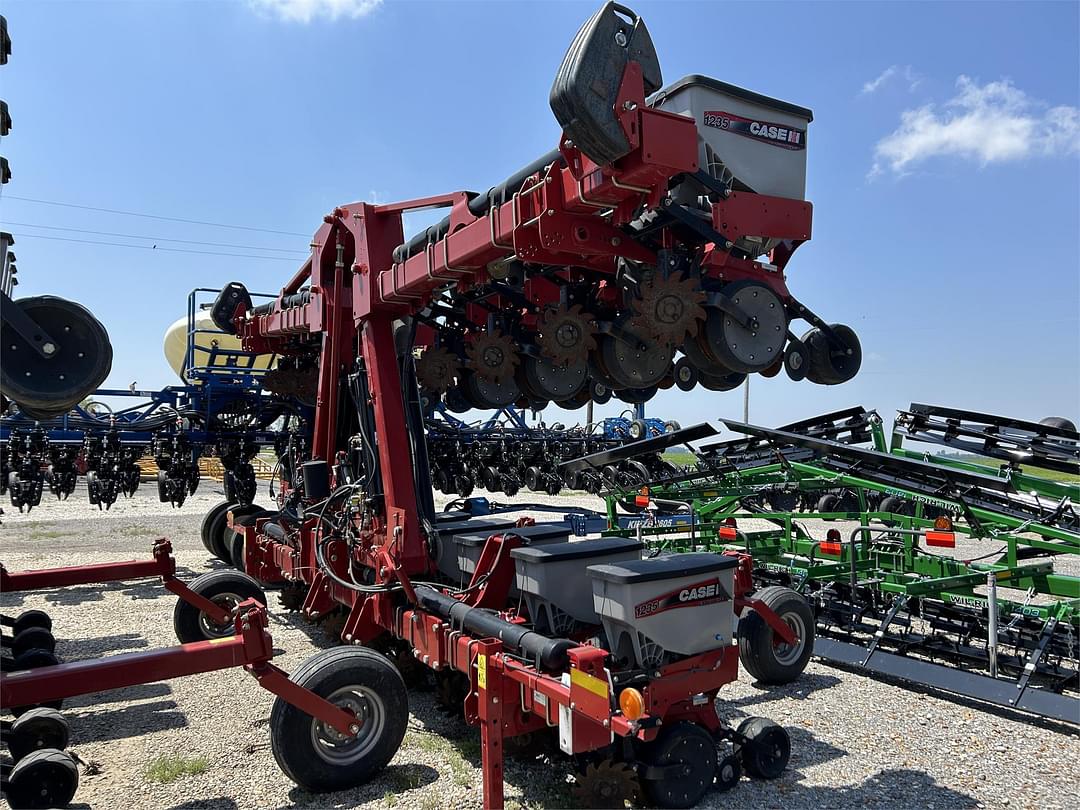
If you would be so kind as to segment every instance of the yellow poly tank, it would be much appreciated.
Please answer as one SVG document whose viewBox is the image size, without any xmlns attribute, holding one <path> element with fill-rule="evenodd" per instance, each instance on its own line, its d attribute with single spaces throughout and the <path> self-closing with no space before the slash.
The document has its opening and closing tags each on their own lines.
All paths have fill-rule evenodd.
<svg viewBox="0 0 1080 810">
<path fill-rule="evenodd" d="M 195 336 L 195 356 L 190 363 L 195 366 L 206 366 L 211 364 L 211 353 L 213 349 L 224 351 L 241 351 L 241 340 L 235 336 L 222 332 L 213 322 L 208 311 L 199 311 L 195 317 L 195 327 L 198 331 Z M 174 322 L 165 332 L 163 344 L 164 353 L 170 366 L 186 384 L 182 374 L 186 354 L 188 349 L 188 319 L 186 315 Z M 274 366 L 275 354 L 262 354 L 254 356 L 250 367 L 255 370 L 265 370 Z M 228 359 L 228 355 L 215 357 L 212 364 L 224 366 Z M 247 368 L 248 356 L 240 357 L 239 365 Z"/>
</svg>

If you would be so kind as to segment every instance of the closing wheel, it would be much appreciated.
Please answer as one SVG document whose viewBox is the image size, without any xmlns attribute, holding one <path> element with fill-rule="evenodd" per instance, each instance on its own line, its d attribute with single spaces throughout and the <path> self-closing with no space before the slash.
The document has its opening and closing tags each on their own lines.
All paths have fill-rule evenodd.
<svg viewBox="0 0 1080 810">
<path fill-rule="evenodd" d="M 805 599 L 792 589 L 780 586 L 768 586 L 755 593 L 754 597 L 761 600 L 788 625 L 797 640 L 791 644 L 785 643 L 755 610 L 739 618 L 738 635 L 740 659 L 747 671 L 757 680 L 765 684 L 778 685 L 792 682 L 803 672 L 813 651 L 815 626 L 813 614 Z"/>
<path fill-rule="evenodd" d="M 809 350 L 802 341 L 793 339 L 789 343 L 784 353 L 783 363 L 785 372 L 792 381 L 800 381 L 806 378 L 810 362 Z"/>
<path fill-rule="evenodd" d="M 55 652 L 56 644 L 54 637 L 49 629 L 42 627 L 29 627 L 15 634 L 12 640 L 11 647 L 13 655 L 17 657 L 23 653 L 36 649 L 43 650 L 51 653 Z"/>
<path fill-rule="evenodd" d="M 742 764 L 738 756 L 730 754 L 720 760 L 717 766 L 715 778 L 715 786 L 717 790 L 723 792 L 736 787 L 742 776 Z"/>
<path fill-rule="evenodd" d="M 321 652 L 310 658 L 290 677 L 292 681 L 356 715 L 360 729 L 354 737 L 347 737 L 280 698 L 276 699 L 270 716 L 271 748 L 282 771 L 299 786 L 315 792 L 324 792 L 355 787 L 369 780 L 384 768 L 397 751 L 405 735 L 409 713 L 406 687 L 400 673 L 388 659 L 372 650 L 361 647 L 340 647 Z"/>
<path fill-rule="evenodd" d="M 743 721 L 738 728 L 738 732 L 748 738 L 748 743 L 744 745 L 737 745 L 736 750 L 746 771 L 750 776 L 763 779 L 776 779 L 783 773 L 790 758 L 790 738 L 785 729 L 768 719 L 753 716 Z"/>
<path fill-rule="evenodd" d="M 706 320 L 702 347 L 713 360 L 734 371 L 752 373 L 766 370 L 782 357 L 787 333 L 788 320 L 783 302 L 769 287 L 753 281 L 739 281 L 725 286 L 722 292 L 748 316 L 750 323 L 740 323 L 736 316 L 718 309 L 711 309 Z"/>
<path fill-rule="evenodd" d="M 265 606 L 266 598 L 262 589 L 254 579 L 240 572 L 229 570 L 221 570 L 204 574 L 191 581 L 187 586 L 194 592 L 225 608 L 229 614 L 228 620 L 220 625 L 193 605 L 180 598 L 175 605 L 173 619 L 175 633 L 180 643 L 186 643 L 226 637 L 234 634 L 234 620 L 237 607 L 247 599 L 255 599 Z"/>
<path fill-rule="evenodd" d="M 47 612 L 35 609 L 31 609 L 21 613 L 15 619 L 12 625 L 13 632 L 17 634 L 26 629 L 32 627 L 41 627 L 51 631 L 52 625 L 52 621 L 50 616 Z"/>
<path fill-rule="evenodd" d="M 4 671 L 14 672 L 56 665 L 61 662 L 54 653 L 40 649 L 32 649 L 12 658 L 4 658 Z M 54 709 L 60 709 L 63 702 L 61 698 L 41 704 L 31 704 L 23 706 L 4 706 L 13 716 L 18 717 L 39 707 L 46 707 Z"/>
<path fill-rule="evenodd" d="M 13 760 L 18 761 L 36 751 L 44 749 L 52 749 L 63 750 L 68 746 L 70 735 L 69 725 L 61 713 L 53 708 L 41 707 L 27 711 L 12 722 L 8 742 L 9 750 Z"/>
<path fill-rule="evenodd" d="M 52 651 L 43 649 L 33 648 L 14 655 L 11 665 L 11 671 L 18 671 L 32 669 L 39 667 L 56 665 L 60 661 Z"/>
<path fill-rule="evenodd" d="M 702 386 L 708 390 L 719 392 L 734 390 L 743 384 L 747 378 L 746 374 L 739 372 L 732 372 L 718 376 L 716 376 L 699 371 L 699 381 Z"/>
<path fill-rule="evenodd" d="M 600 381 L 591 381 L 588 386 L 592 401 L 597 404 L 605 404 L 611 399 L 612 393 L 612 389 Z"/>
<path fill-rule="evenodd" d="M 213 556 L 217 556 L 211 539 L 215 531 L 220 531 L 216 528 L 218 519 L 226 514 L 230 506 L 230 502 L 222 502 L 210 509 L 205 515 L 201 524 L 200 533 L 201 540 L 208 553 Z M 161 481 L 161 477 L 165 473 L 159 473 L 159 485 Z M 167 496 L 162 500 L 167 501 Z"/>
<path fill-rule="evenodd" d="M 644 786 L 649 799 L 658 807 L 669 808 L 692 808 L 713 785 L 717 763 L 716 744 L 711 735 L 702 727 L 686 721 L 682 721 L 664 730 L 650 747 L 645 757 Z"/>
<path fill-rule="evenodd" d="M 646 438 L 648 433 L 648 424 L 642 419 L 635 419 L 630 424 L 628 432 L 631 439 L 637 441 Z"/>
<path fill-rule="evenodd" d="M 9 805 L 15 810 L 23 808 L 63 808 L 70 803 L 78 787 L 79 779 L 75 761 L 68 753 L 54 749 L 41 749 L 17 761 L 9 774 L 5 792 Z"/>
<path fill-rule="evenodd" d="M 636 388 L 625 388 L 617 391 L 616 396 L 619 400 L 631 404 L 638 404 L 647 402 L 653 398 L 657 392 L 657 386 L 640 389 Z"/>
<path fill-rule="evenodd" d="M 686 357 L 682 357 L 676 362 L 673 372 L 674 383 L 681 391 L 688 392 L 692 390 L 696 385 L 698 381 L 698 372 Z"/>
<path fill-rule="evenodd" d="M 34 296 L 16 301 L 15 305 L 37 325 L 56 341 L 54 353 L 45 360 L 6 320 L 0 330 L 0 343 L 4 348 L 4 361 L 0 370 L 0 392 L 17 403 L 31 408 L 37 417 L 56 416 L 65 413 L 97 388 L 111 370 L 113 352 L 106 330 L 88 310 L 79 304 L 54 296 Z M 37 334 L 34 338 L 45 350 L 51 347 Z"/>
<path fill-rule="evenodd" d="M 861 367 L 862 356 L 861 344 L 854 330 L 844 324 L 832 324 L 831 328 L 838 343 L 831 340 L 820 329 L 814 328 L 807 332 L 802 339 L 808 350 L 810 360 L 806 376 L 813 383 L 824 385 L 834 385 L 843 383 L 855 377 Z"/>
</svg>

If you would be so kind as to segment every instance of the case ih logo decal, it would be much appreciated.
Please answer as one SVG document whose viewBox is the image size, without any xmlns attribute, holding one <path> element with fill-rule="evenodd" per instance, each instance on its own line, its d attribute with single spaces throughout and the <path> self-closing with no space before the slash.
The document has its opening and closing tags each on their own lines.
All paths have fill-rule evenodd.
<svg viewBox="0 0 1080 810">
<path fill-rule="evenodd" d="M 791 150 L 804 150 L 806 142 L 806 131 L 770 122 L 746 118 L 723 111 L 705 111 L 704 116 L 704 125 L 729 131 L 739 135 Z"/>
<path fill-rule="evenodd" d="M 655 615 L 671 609 L 700 606 L 729 600 L 731 598 L 718 579 L 710 579 L 657 596 L 639 604 L 635 608 L 635 618 L 641 619 Z"/>
</svg>

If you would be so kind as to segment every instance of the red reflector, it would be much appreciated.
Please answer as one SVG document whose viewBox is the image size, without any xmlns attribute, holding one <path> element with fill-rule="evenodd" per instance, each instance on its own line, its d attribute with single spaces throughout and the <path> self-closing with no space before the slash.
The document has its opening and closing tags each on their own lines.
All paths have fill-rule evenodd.
<svg viewBox="0 0 1080 810">
<path fill-rule="evenodd" d="M 730 539 L 737 539 L 737 530 L 733 527 L 723 526 L 719 528 L 718 533 L 721 538 Z"/>
<path fill-rule="evenodd" d="M 842 544 L 838 542 L 821 542 L 820 547 L 821 551 L 826 554 L 838 556 L 842 553 Z"/>
<path fill-rule="evenodd" d="M 925 536 L 927 545 L 930 546 L 946 548 L 955 548 L 955 533 L 949 532 L 927 531 Z"/>
<path fill-rule="evenodd" d="M 640 506 L 647 507 L 649 504 L 649 497 L 646 495 L 636 495 L 635 498 L 635 505 Z"/>
</svg>

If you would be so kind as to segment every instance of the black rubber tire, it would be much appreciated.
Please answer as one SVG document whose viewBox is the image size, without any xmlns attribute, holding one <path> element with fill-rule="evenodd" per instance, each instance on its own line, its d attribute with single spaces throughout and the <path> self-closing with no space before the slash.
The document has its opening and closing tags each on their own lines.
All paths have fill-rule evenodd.
<svg viewBox="0 0 1080 810">
<path fill-rule="evenodd" d="M 911 502 L 896 496 L 885 496 L 880 502 L 877 509 L 874 511 L 910 516 L 914 514 L 914 504 Z M 894 525 L 894 521 L 883 520 L 883 522 L 889 526 Z"/>
<path fill-rule="evenodd" d="M 742 777 L 743 772 L 742 763 L 739 757 L 732 753 L 719 760 L 716 770 L 715 788 L 722 793 L 737 786 Z"/>
<path fill-rule="evenodd" d="M 632 388 L 626 388 L 615 391 L 615 396 L 619 401 L 634 405 L 647 402 L 655 396 L 658 390 L 656 386 L 642 389 Z"/>
<path fill-rule="evenodd" d="M 756 717 L 742 721 L 737 731 L 749 739 L 749 745 L 736 745 L 736 753 L 740 758 L 744 768 L 751 777 L 770 780 L 781 776 L 790 758 L 790 738 L 785 729 L 768 719 Z"/>
<path fill-rule="evenodd" d="M 16 762 L 9 775 L 5 791 L 6 799 L 13 810 L 25 808 L 62 808 L 69 805 L 77 790 L 79 782 L 78 770 L 74 759 L 67 753 L 54 749 L 43 749 L 32 753 Z"/>
<path fill-rule="evenodd" d="M 228 526 L 229 514 L 232 513 L 233 519 L 240 518 L 258 511 L 262 511 L 262 507 L 253 504 L 245 506 L 238 503 L 230 503 L 224 511 L 217 516 L 215 522 L 210 526 L 209 539 L 215 557 L 227 564 L 232 564 L 230 542 L 232 533 Z"/>
<path fill-rule="evenodd" d="M 673 376 L 675 385 L 680 391 L 689 392 L 697 385 L 698 379 L 698 371 L 686 357 L 682 357 L 675 364 L 673 371 Z"/>
<path fill-rule="evenodd" d="M 50 630 L 43 627 L 29 627 L 13 635 L 11 646 L 12 654 L 17 657 L 21 654 L 31 650 L 38 649 L 54 653 L 56 648 L 56 641 Z"/>
<path fill-rule="evenodd" d="M 13 760 L 18 761 L 38 750 L 47 749 L 65 750 L 71 738 L 69 724 L 59 711 L 46 707 L 39 707 L 23 713 L 13 722 L 8 739 L 8 747 Z"/>
<path fill-rule="evenodd" d="M 710 734 L 702 727 L 686 721 L 682 721 L 664 729 L 646 753 L 645 758 L 649 765 L 658 766 L 682 765 L 690 770 L 662 780 L 643 780 L 645 792 L 653 806 L 664 808 L 689 808 L 695 806 L 713 785 L 716 774 L 717 758 L 716 743 Z"/>
<path fill-rule="evenodd" d="M 352 743 L 361 745 L 362 750 L 350 753 L 342 751 L 335 756 L 318 738 L 320 724 L 309 715 L 280 698 L 275 699 L 270 718 L 271 747 L 279 767 L 297 785 L 315 792 L 327 792 L 355 787 L 368 781 L 380 772 L 398 751 L 405 734 L 409 715 L 408 695 L 402 675 L 388 658 L 368 648 L 348 646 L 330 649 L 311 656 L 291 677 L 292 681 L 327 699 L 348 689 L 362 689 L 365 702 L 372 713 L 361 727 L 360 738 Z M 376 723 L 370 740 L 364 737 L 364 727 Z"/>
<path fill-rule="evenodd" d="M 841 500 L 839 496 L 833 493 L 825 493 L 819 499 L 816 506 L 816 511 L 822 513 L 827 513 L 840 511 L 841 504 Z"/>
<path fill-rule="evenodd" d="M 806 378 L 809 367 L 810 359 L 809 351 L 803 341 L 794 339 L 789 342 L 784 354 L 783 363 L 784 369 L 790 380 L 798 382 Z"/>
<path fill-rule="evenodd" d="M 699 377 L 698 381 L 701 386 L 707 390 L 717 392 L 723 392 L 736 389 L 745 382 L 747 375 L 739 372 L 730 372 L 726 374 L 718 376 L 709 374 L 703 371 L 699 370 Z"/>
<path fill-rule="evenodd" d="M 258 582 L 245 574 L 231 570 L 220 570 L 201 575 L 187 584 L 191 590 L 213 601 L 217 597 L 236 604 L 252 597 L 265 606 L 266 597 Z M 176 636 L 180 644 L 226 637 L 234 635 L 234 629 L 231 623 L 227 626 L 217 627 L 208 619 L 204 620 L 201 610 L 179 598 L 174 608 L 173 623 Z"/>
<path fill-rule="evenodd" d="M 1068 418 L 1057 416 L 1049 416 L 1039 420 L 1039 424 L 1047 427 L 1074 432 L 1077 432 L 1077 425 Z"/>
<path fill-rule="evenodd" d="M 60 662 L 57 657 L 52 651 L 40 649 L 31 649 L 14 656 L 12 667 L 12 671 L 18 671 L 45 666 L 51 666 Z"/>
<path fill-rule="evenodd" d="M 674 420 L 669 420 L 664 423 L 663 429 L 665 434 L 673 433 L 681 429 L 681 426 L 679 422 Z"/>
<path fill-rule="evenodd" d="M 649 430 L 647 423 L 641 419 L 636 419 L 631 422 L 628 432 L 631 441 L 638 441 L 647 438 Z"/>
<path fill-rule="evenodd" d="M 244 534 L 226 528 L 226 544 L 229 555 L 229 561 L 238 571 L 245 572 L 244 557 Z M 252 526 L 256 520 L 278 514 L 272 510 L 259 509 L 253 512 L 236 517 L 234 512 L 234 526 Z"/>
<path fill-rule="evenodd" d="M 813 328 L 803 336 L 802 341 L 809 351 L 810 361 L 806 376 L 813 383 L 825 385 L 834 385 L 844 383 L 855 377 L 861 367 L 862 357 L 861 344 L 857 335 L 851 328 L 843 324 L 830 324 L 832 330 L 850 353 L 844 356 L 832 356 L 830 341 L 820 329 Z"/>
<path fill-rule="evenodd" d="M 753 610 L 743 615 L 738 624 L 738 636 L 740 659 L 745 669 L 759 682 L 771 685 L 787 684 L 797 679 L 805 669 L 813 652 L 815 629 L 814 613 L 804 598 L 792 589 L 781 586 L 768 586 L 753 594 L 786 621 L 801 639 L 794 648 L 774 644 L 775 631 Z"/>
<path fill-rule="evenodd" d="M 607 385 L 601 382 L 592 381 L 588 387 L 592 401 L 597 404 L 605 404 L 611 399 L 612 391 Z"/>
<path fill-rule="evenodd" d="M 17 634 L 26 629 L 32 627 L 40 627 L 48 630 L 52 630 L 52 621 L 50 616 L 47 612 L 35 609 L 31 609 L 21 613 L 14 620 L 12 627 L 13 633 Z"/>
<path fill-rule="evenodd" d="M 206 514 L 203 519 L 200 530 L 200 536 L 203 544 L 209 554 L 216 557 L 214 548 L 211 540 L 213 529 L 216 523 L 222 516 L 226 514 L 230 505 L 229 502 L 222 502 L 210 509 Z"/>
</svg>

